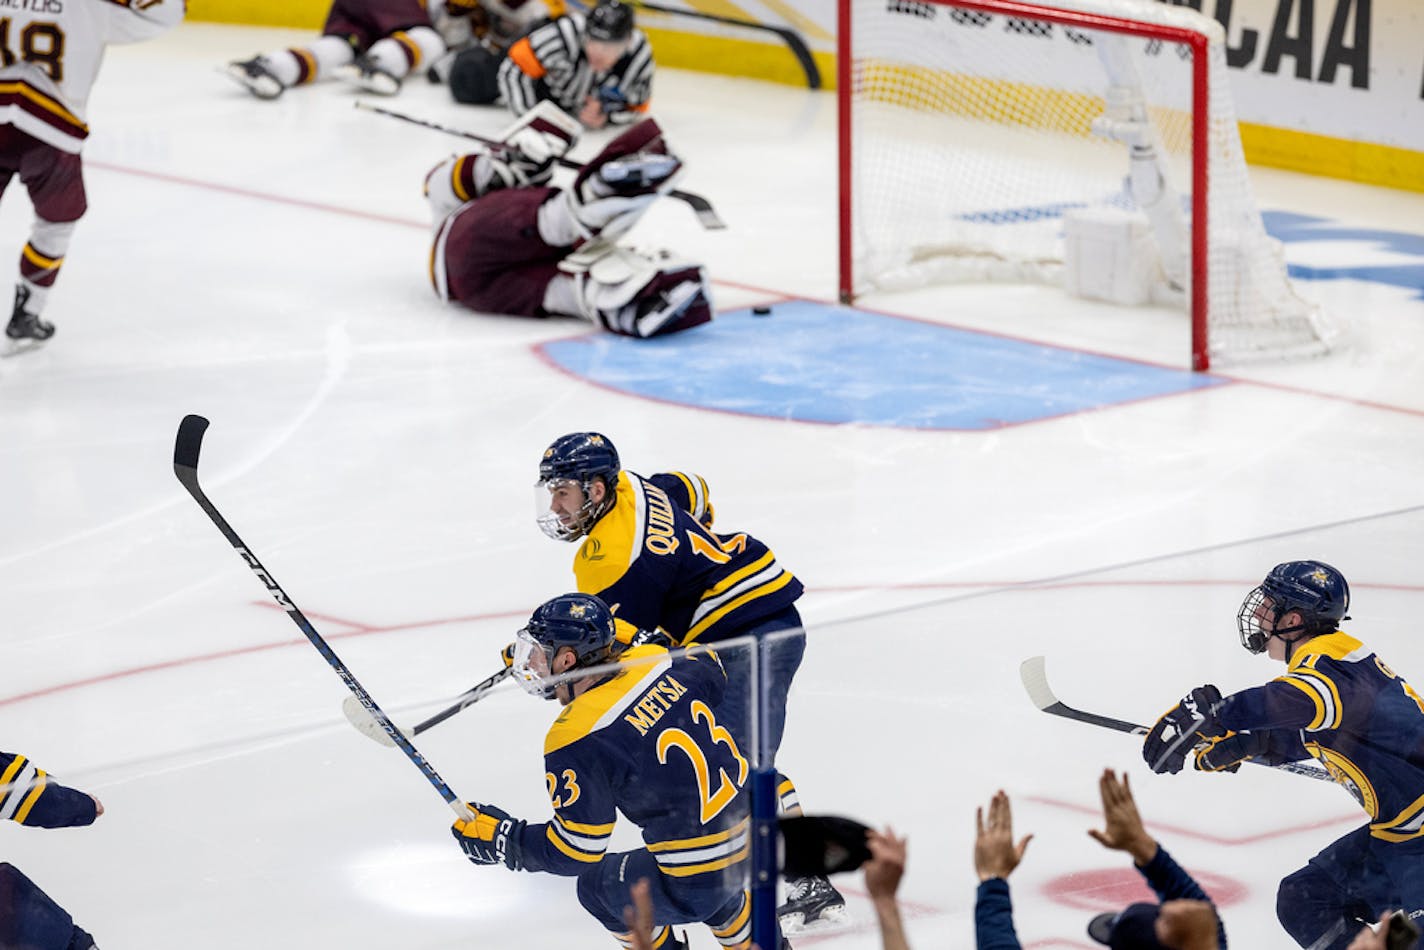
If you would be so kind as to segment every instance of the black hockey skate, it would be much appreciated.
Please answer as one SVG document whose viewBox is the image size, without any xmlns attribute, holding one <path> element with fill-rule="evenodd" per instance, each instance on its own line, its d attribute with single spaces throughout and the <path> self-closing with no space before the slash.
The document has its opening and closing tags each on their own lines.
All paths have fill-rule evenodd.
<svg viewBox="0 0 1424 950">
<path fill-rule="evenodd" d="M 787 880 L 789 891 L 786 900 L 777 910 L 781 931 L 787 936 L 839 927 L 849 921 L 844 898 L 825 877 L 808 877 Z"/>
<path fill-rule="evenodd" d="M 16 288 L 14 307 L 5 335 L 12 340 L 21 341 L 46 341 L 54 335 L 55 327 L 42 319 L 36 314 L 27 311 L 25 307 L 30 297 L 29 289 L 21 285 Z"/>
<path fill-rule="evenodd" d="M 227 65 L 225 72 L 257 98 L 269 100 L 277 98 L 284 91 L 285 87 L 257 56 L 245 61 L 235 61 Z"/>
</svg>

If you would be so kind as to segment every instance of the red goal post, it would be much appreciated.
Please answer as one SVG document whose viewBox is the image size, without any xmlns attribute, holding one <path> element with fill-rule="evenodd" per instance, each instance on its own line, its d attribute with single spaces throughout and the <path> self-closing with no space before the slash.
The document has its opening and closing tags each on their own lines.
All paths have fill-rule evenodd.
<svg viewBox="0 0 1424 950">
<path fill-rule="evenodd" d="M 1277 244 L 1264 231 L 1243 157 L 1227 75 L 1224 30 L 1216 21 L 1192 9 L 1143 0 L 1058 0 L 1052 4 L 1003 0 L 838 0 L 839 262 L 841 300 L 848 303 L 864 292 L 968 280 L 1055 282 L 1083 295 L 1129 303 L 1178 304 L 1191 315 L 1191 366 L 1204 371 L 1216 360 L 1229 362 L 1325 353 L 1339 338 L 1338 330 L 1292 288 Z"/>
</svg>

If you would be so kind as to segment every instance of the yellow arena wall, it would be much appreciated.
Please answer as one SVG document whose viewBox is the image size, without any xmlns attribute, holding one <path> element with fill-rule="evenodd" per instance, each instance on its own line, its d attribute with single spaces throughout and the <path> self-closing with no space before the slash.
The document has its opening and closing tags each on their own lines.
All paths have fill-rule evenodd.
<svg viewBox="0 0 1424 950">
<path fill-rule="evenodd" d="M 1247 162 L 1424 193 L 1424 152 L 1244 121 L 1239 124 Z M 710 25 L 704 33 L 666 28 L 682 18 L 652 13 L 640 15 L 639 24 L 654 46 L 659 63 L 672 67 L 804 86 L 805 74 L 785 44 L 776 39 L 762 43 L 731 34 L 748 31 Z M 189 19 L 210 22 L 320 29 L 330 7 L 330 0 L 188 0 Z M 823 89 L 835 89 L 834 35 L 789 7 L 778 5 L 787 15 L 783 19 L 805 36 L 822 77 Z M 733 4 L 716 0 L 700 0 L 695 7 L 725 15 L 753 18 Z"/>
</svg>

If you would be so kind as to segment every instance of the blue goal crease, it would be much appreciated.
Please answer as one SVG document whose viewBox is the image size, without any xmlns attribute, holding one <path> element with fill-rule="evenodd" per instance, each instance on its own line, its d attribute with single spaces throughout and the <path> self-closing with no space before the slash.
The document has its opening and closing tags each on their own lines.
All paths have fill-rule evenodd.
<svg viewBox="0 0 1424 950">
<path fill-rule="evenodd" d="M 916 429 L 975 431 L 990 430 L 1220 385 L 1221 378 L 930 323 L 802 300 L 777 303 L 768 317 L 741 310 L 721 314 L 710 324 L 685 333 L 645 340 L 591 334 L 541 345 L 544 355 L 566 371 L 618 391 L 661 401 L 759 417 L 828 424 L 849 424 Z"/>
</svg>

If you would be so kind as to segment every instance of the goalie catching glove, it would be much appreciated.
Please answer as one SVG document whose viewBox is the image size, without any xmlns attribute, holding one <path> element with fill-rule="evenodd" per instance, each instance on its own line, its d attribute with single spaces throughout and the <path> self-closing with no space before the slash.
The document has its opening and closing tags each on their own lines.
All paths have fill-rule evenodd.
<svg viewBox="0 0 1424 950">
<path fill-rule="evenodd" d="M 520 836 L 527 822 L 512 817 L 497 807 L 471 802 L 468 807 L 476 813 L 473 820 L 456 819 L 451 832 L 471 862 L 480 865 L 503 864 L 511 870 L 523 869 Z"/>
<path fill-rule="evenodd" d="M 1226 737 L 1229 732 L 1219 721 L 1216 715 L 1224 701 L 1218 687 L 1209 684 L 1193 690 L 1160 718 L 1148 732 L 1143 744 L 1143 758 L 1154 772 L 1175 774 L 1183 768 L 1187 755 L 1204 742 Z"/>
<path fill-rule="evenodd" d="M 645 119 L 615 138 L 592 160 L 585 165 L 564 195 L 570 217 L 581 240 L 600 238 L 609 243 L 624 235 L 659 196 L 671 191 L 682 169 L 682 162 L 668 150 L 660 128 L 654 119 Z"/>
</svg>

